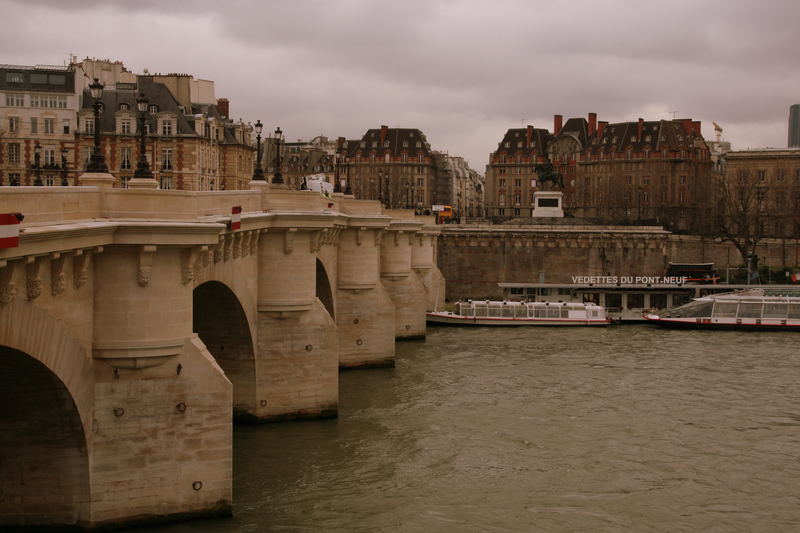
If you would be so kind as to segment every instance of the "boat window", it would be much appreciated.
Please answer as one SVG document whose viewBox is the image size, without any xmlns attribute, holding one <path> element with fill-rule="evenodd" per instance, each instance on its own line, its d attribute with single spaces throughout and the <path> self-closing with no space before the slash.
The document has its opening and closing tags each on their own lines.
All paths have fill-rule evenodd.
<svg viewBox="0 0 800 533">
<path fill-rule="evenodd" d="M 629 293 L 627 296 L 627 309 L 633 309 L 637 308 L 639 309 L 644 308 L 644 293 Z"/>
<path fill-rule="evenodd" d="M 598 293 L 586 293 L 584 294 L 583 295 L 583 301 L 585 302 L 589 302 L 598 303 L 599 301 L 599 297 Z"/>
<path fill-rule="evenodd" d="M 569 312 L 566 306 L 562 306 L 560 309 L 560 318 L 568 318 L 569 314 Z"/>
<path fill-rule="evenodd" d="M 662 309 L 667 307 L 667 294 L 650 294 L 650 307 L 657 309 Z"/>
<path fill-rule="evenodd" d="M 737 315 L 738 302 L 734 301 L 717 301 L 714 303 L 713 316 L 718 317 L 736 317 Z"/>
<path fill-rule="evenodd" d="M 762 313 L 763 304 L 760 302 L 740 302 L 738 312 L 738 317 L 749 318 L 760 318 Z"/>
<path fill-rule="evenodd" d="M 559 318 L 560 316 L 560 312 L 559 308 L 555 306 L 552 306 L 547 308 L 547 318 Z"/>
<path fill-rule="evenodd" d="M 772 303 L 764 303 L 763 316 L 765 318 L 787 318 L 788 304 L 783 302 L 776 302 Z"/>
<path fill-rule="evenodd" d="M 605 307 L 608 309 L 614 309 L 619 310 L 622 306 L 622 295 L 618 293 L 605 293 Z"/>
<path fill-rule="evenodd" d="M 675 317 L 711 317 L 712 308 L 714 303 L 712 300 L 701 300 L 699 301 L 693 301 L 682 306 L 677 307 L 672 310 L 671 315 Z"/>
<path fill-rule="evenodd" d="M 527 316 L 527 310 L 526 306 L 520 305 L 521 306 L 516 306 L 512 309 L 514 309 L 514 317 L 517 318 L 526 318 Z"/>
<path fill-rule="evenodd" d="M 672 306 L 680 306 L 691 300 L 689 294 L 682 293 L 680 294 L 672 294 Z"/>
<path fill-rule="evenodd" d="M 793 303 L 788 305 L 788 318 L 800 318 L 800 304 Z"/>
<path fill-rule="evenodd" d="M 489 316 L 488 315 L 488 307 L 484 304 L 475 304 L 474 309 L 474 316 L 485 317 Z"/>
<path fill-rule="evenodd" d="M 508 317 L 513 318 L 514 314 L 515 306 L 507 306 L 509 305 L 502 307 L 502 316 L 504 317 Z"/>
</svg>

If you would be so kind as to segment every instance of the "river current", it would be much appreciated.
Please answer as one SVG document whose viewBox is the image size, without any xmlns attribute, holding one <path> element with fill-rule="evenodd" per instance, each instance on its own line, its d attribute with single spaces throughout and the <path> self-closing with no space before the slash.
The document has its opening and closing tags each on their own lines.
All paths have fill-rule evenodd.
<svg viewBox="0 0 800 533">
<path fill-rule="evenodd" d="M 800 336 L 790 332 L 667 331 L 650 325 L 627 325 L 604 328 L 428 328 L 428 340 L 398 343 L 396 368 L 340 372 L 340 402 L 338 419 L 234 427 L 234 517 L 147 528 L 149 532 L 536 532 L 769 532 L 800 531 Z"/>
</svg>

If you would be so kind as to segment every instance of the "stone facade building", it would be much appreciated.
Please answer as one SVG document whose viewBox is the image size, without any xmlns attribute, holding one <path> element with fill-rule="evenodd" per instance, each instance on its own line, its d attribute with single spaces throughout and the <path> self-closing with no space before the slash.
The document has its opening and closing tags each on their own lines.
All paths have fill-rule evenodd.
<svg viewBox="0 0 800 533">
<path fill-rule="evenodd" d="M 139 154 L 139 121 L 135 98 L 142 93 L 149 101 L 145 128 L 147 149 L 146 154 L 155 178 L 162 189 L 203 190 L 246 189 L 252 176 L 254 147 L 252 140 L 252 127 L 241 122 L 235 123 L 228 118 L 228 101 L 224 98 L 215 103 L 191 102 L 191 77 L 184 75 L 166 76 L 137 76 L 135 83 L 119 82 L 103 91 L 100 121 L 101 144 L 109 170 L 118 180 L 117 186 L 124 187 L 133 174 Z M 78 114 L 78 126 L 76 142 L 80 168 L 85 168 L 92 151 L 94 130 L 93 100 L 86 89 L 82 96 L 82 107 Z"/>
<path fill-rule="evenodd" d="M 300 188 L 304 177 L 315 175 L 324 175 L 327 182 L 334 183 L 336 176 L 337 142 L 329 140 L 326 136 L 318 136 L 308 141 L 299 140 L 295 142 L 281 142 L 280 146 L 281 158 L 281 170 L 284 181 L 290 188 Z M 262 142 L 262 167 L 267 178 L 271 179 L 275 171 L 277 145 L 274 136 L 270 133 Z"/>
<path fill-rule="evenodd" d="M 727 152 L 723 157 L 725 170 L 723 187 L 728 187 L 732 190 L 752 188 L 755 196 L 754 210 L 751 215 L 758 226 L 757 233 L 762 236 L 782 238 L 800 238 L 800 148 L 789 149 L 764 149 Z M 718 202 L 724 199 L 723 195 L 718 195 Z"/>
<path fill-rule="evenodd" d="M 490 217 L 522 218 L 531 216 L 533 194 L 541 185 L 535 166 L 550 163 L 563 178 L 564 206 L 566 212 L 573 216 L 604 224 L 658 224 L 674 231 L 703 231 L 707 217 L 699 216 L 708 210 L 713 181 L 712 164 L 708 147 L 701 134 L 701 123 L 690 119 L 627 122 L 610 124 L 604 121 L 597 122 L 596 113 L 590 113 L 587 119 L 571 118 L 565 124 L 561 115 L 555 115 L 553 132 L 529 126 L 524 129 L 509 129 L 491 156 L 487 172 L 487 205 Z"/>
<path fill-rule="evenodd" d="M 0 103 L 3 107 L 0 117 L 0 185 L 33 185 L 36 179 L 37 153 L 40 181 L 46 185 L 57 185 L 61 182 L 66 166 L 69 183 L 73 184 L 76 176 L 75 159 L 75 142 L 76 111 L 79 105 L 76 93 L 76 73 L 73 66 L 22 66 L 2 65 L 0 69 Z"/>
<path fill-rule="evenodd" d="M 482 218 L 484 211 L 484 199 L 485 185 L 483 176 L 471 168 L 463 157 L 450 155 L 444 152 L 434 152 L 436 167 L 436 173 L 435 190 L 437 199 L 444 205 L 450 205 L 453 209 L 453 216 L 457 221 L 464 222 L 471 218 Z"/>
<path fill-rule="evenodd" d="M 340 137 L 337 144 L 340 178 L 346 181 L 356 198 L 378 200 L 390 208 L 428 208 L 432 205 L 440 202 L 435 190 L 436 168 L 435 158 L 424 134 L 418 129 L 392 128 L 382 125 L 380 129 L 369 129 L 360 140 L 346 140 Z"/>
</svg>

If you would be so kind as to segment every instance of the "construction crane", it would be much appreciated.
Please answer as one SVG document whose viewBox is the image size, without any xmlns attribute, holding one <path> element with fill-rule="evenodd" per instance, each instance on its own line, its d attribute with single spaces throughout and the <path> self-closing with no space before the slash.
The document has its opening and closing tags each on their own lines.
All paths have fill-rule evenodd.
<svg viewBox="0 0 800 533">
<path fill-rule="evenodd" d="M 721 141 L 721 136 L 723 129 L 723 128 L 716 123 L 717 122 L 712 121 L 713 126 L 714 126 L 716 137 L 716 141 L 719 142 Z"/>
</svg>

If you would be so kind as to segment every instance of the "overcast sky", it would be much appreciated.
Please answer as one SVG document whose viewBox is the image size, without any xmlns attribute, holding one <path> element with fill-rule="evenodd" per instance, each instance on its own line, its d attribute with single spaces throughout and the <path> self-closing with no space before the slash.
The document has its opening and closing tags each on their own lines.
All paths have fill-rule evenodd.
<svg viewBox="0 0 800 533">
<path fill-rule="evenodd" d="M 216 96 L 230 98 L 232 119 L 261 120 L 268 130 L 280 125 L 290 140 L 317 136 L 360 138 L 367 129 L 384 125 L 422 129 L 434 149 L 464 156 L 480 173 L 507 129 L 528 124 L 552 130 L 554 113 L 576 118 L 596 111 L 599 120 L 691 118 L 702 121 L 705 138 L 714 138 L 713 120 L 724 128 L 723 137 L 737 149 L 786 146 L 789 105 L 800 102 L 800 1 L 678 0 L 662 1 L 636 0 L 517 0 L 409 0 L 386 2 L 375 0 L 270 1 L 266 0 L 1 0 L 0 64 L 63 64 L 70 55 L 121 60 L 132 72 L 183 72 L 215 81 Z"/>
</svg>

